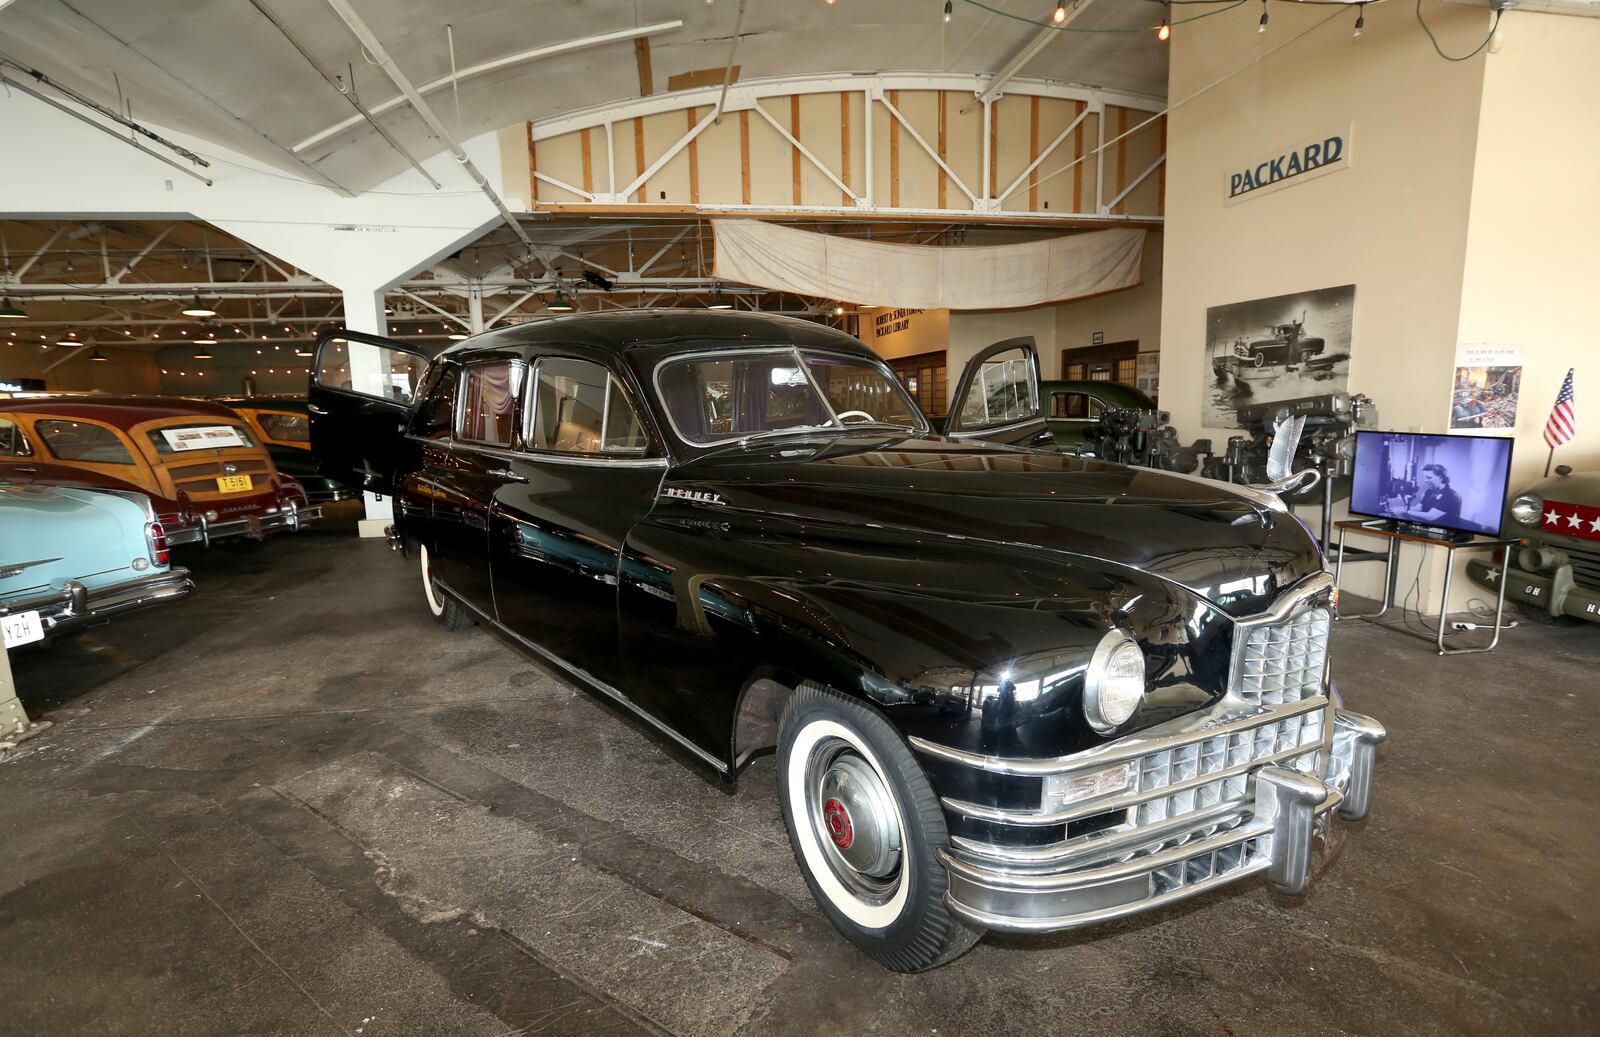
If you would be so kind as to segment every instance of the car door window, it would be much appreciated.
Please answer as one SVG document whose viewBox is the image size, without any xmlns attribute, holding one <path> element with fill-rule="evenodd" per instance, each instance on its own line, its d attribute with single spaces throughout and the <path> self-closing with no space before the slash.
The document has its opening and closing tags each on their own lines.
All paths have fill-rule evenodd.
<svg viewBox="0 0 1600 1037">
<path fill-rule="evenodd" d="M 1101 402 L 1083 393 L 1054 393 L 1051 397 L 1051 418 L 1059 419 L 1098 420 L 1103 409 Z"/>
<path fill-rule="evenodd" d="M 395 403 L 410 404 L 427 366 L 425 359 L 414 354 L 356 340 L 332 339 L 321 349 L 318 361 L 317 382 L 321 385 Z"/>
<path fill-rule="evenodd" d="M 0 417 L 0 457 L 25 457 L 32 456 L 33 450 L 21 428 L 11 419 Z"/>
<path fill-rule="evenodd" d="M 444 440 L 450 437 L 454 429 L 454 415 L 459 386 L 460 367 L 447 363 L 432 379 L 432 385 L 427 389 L 426 401 L 413 422 L 412 433 L 431 440 Z"/>
<path fill-rule="evenodd" d="M 1031 361 L 1028 351 L 1019 347 L 996 354 L 981 365 L 961 405 L 960 416 L 961 429 L 968 430 L 991 428 L 1035 417 L 1039 409 L 1034 394 Z"/>
<path fill-rule="evenodd" d="M 468 365 L 464 370 L 459 401 L 458 438 L 464 441 L 489 445 L 507 447 L 511 445 L 516 427 L 517 407 L 521 396 L 524 368 L 521 363 L 510 361 L 495 361 Z"/>
<path fill-rule="evenodd" d="M 135 464 L 134 459 L 122 441 L 112 429 L 94 423 L 64 420 L 40 420 L 35 423 L 35 430 L 53 455 L 63 460 L 111 464 Z"/>
<path fill-rule="evenodd" d="M 549 358 L 539 361 L 525 441 L 532 449 L 566 453 L 631 456 L 640 456 L 648 451 L 648 439 L 643 424 L 622 385 L 605 367 L 597 363 L 569 358 Z"/>
</svg>

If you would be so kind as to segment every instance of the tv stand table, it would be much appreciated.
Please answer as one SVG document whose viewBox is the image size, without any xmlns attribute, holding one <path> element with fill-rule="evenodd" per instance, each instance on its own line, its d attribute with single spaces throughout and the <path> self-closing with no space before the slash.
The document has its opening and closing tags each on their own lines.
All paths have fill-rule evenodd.
<svg viewBox="0 0 1600 1037">
<path fill-rule="evenodd" d="M 1393 604 L 1394 586 L 1393 575 L 1402 541 L 1443 548 L 1448 552 L 1437 634 L 1432 640 L 1436 643 L 1439 656 L 1490 652 L 1496 647 L 1502 630 L 1506 579 L 1500 579 L 1492 638 L 1486 644 L 1468 647 L 1447 647 L 1446 632 L 1454 553 L 1461 550 L 1492 549 L 1517 545 L 1521 542 L 1518 538 L 1494 538 L 1475 536 L 1462 540 L 1396 527 L 1394 523 L 1347 520 L 1337 523 L 1339 552 L 1334 569 L 1334 587 L 1337 594 L 1342 570 L 1346 535 L 1350 532 L 1388 540 L 1381 607 L 1375 612 L 1335 617 L 1339 619 L 1358 619 L 1375 620 L 1384 615 Z M 1399 631 L 1428 639 L 1425 635 L 1406 630 Z"/>
</svg>

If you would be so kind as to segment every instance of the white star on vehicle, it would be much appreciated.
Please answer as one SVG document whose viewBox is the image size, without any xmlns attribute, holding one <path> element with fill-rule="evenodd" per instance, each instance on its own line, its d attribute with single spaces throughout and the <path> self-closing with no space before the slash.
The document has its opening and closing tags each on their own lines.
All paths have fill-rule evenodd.
<svg viewBox="0 0 1600 1037">
<path fill-rule="evenodd" d="M 1553 510 L 1544 514 L 1544 518 L 1547 525 L 1557 525 L 1561 517 L 1557 511 Z"/>
<path fill-rule="evenodd" d="M 1600 532 L 1600 515 L 1597 515 L 1591 522 L 1591 531 L 1596 532 Z"/>
<path fill-rule="evenodd" d="M 1492 567 L 1486 571 L 1486 579 L 1491 582 L 1495 581 L 1499 576 L 1499 570 Z"/>
<path fill-rule="evenodd" d="M 1568 517 L 1567 520 L 1568 524 L 1573 528 L 1578 528 L 1582 524 L 1582 520 L 1579 514 L 1575 512 L 1575 513 Z"/>
</svg>

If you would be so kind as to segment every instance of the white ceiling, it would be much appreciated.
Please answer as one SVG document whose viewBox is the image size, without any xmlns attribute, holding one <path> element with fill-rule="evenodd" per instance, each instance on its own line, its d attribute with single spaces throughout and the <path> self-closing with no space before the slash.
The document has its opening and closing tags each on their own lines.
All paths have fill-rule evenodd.
<svg viewBox="0 0 1600 1037">
<path fill-rule="evenodd" d="M 303 176 L 288 147 L 352 115 L 353 110 L 249 0 L 13 0 L 0 0 L 0 52 L 110 106 L 131 99 L 134 119 L 190 132 Z M 738 0 L 354 0 L 355 6 L 412 81 L 418 84 L 450 74 L 445 24 L 453 28 L 458 69 L 536 47 L 679 18 L 685 26 L 650 40 L 654 90 L 662 92 L 670 75 L 725 65 L 734 28 Z M 953 21 L 944 24 L 939 0 L 748 0 L 736 57 L 743 79 L 810 73 L 869 71 L 994 72 L 1039 31 L 1035 26 L 956 0 Z M 504 69 L 461 84 L 459 125 L 451 91 L 433 93 L 429 102 L 459 139 L 512 124 L 639 96 L 639 79 L 632 42 L 618 42 Z M 1149 31 L 1061 33 L 1022 74 L 1162 97 L 1166 88 L 1166 51 Z M 283 20 L 324 65 L 341 73 L 352 67 L 359 97 L 370 107 L 395 96 L 393 85 L 363 53 L 324 0 L 253 0 Z M 405 169 L 407 163 L 364 123 L 303 152 L 299 158 L 344 187 L 362 191 Z M 1072 24 L 1089 30 L 1146 27 L 1160 21 L 1162 6 L 1149 0 L 1097 0 Z M 383 124 L 420 159 L 442 149 L 418 118 L 403 106 L 382 117 Z M 1004 12 L 1047 20 L 1052 0 L 992 0 Z"/>
</svg>

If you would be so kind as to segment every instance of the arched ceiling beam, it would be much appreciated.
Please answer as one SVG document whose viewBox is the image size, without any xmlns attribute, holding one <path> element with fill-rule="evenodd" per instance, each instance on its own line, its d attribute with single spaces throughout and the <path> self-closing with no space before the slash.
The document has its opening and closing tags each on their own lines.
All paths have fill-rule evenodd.
<svg viewBox="0 0 1600 1037">
<path fill-rule="evenodd" d="M 613 31 L 531 49 L 488 61 L 459 70 L 454 77 L 440 77 L 417 88 L 418 94 L 425 95 L 459 82 L 514 65 L 612 43 L 649 37 L 681 28 L 684 23 L 679 19 L 632 28 Z M 345 119 L 294 144 L 292 150 L 298 153 L 359 125 L 363 121 L 360 115 Z M 371 115 L 378 116 L 406 104 L 403 94 L 372 106 L 369 110 Z"/>
</svg>

